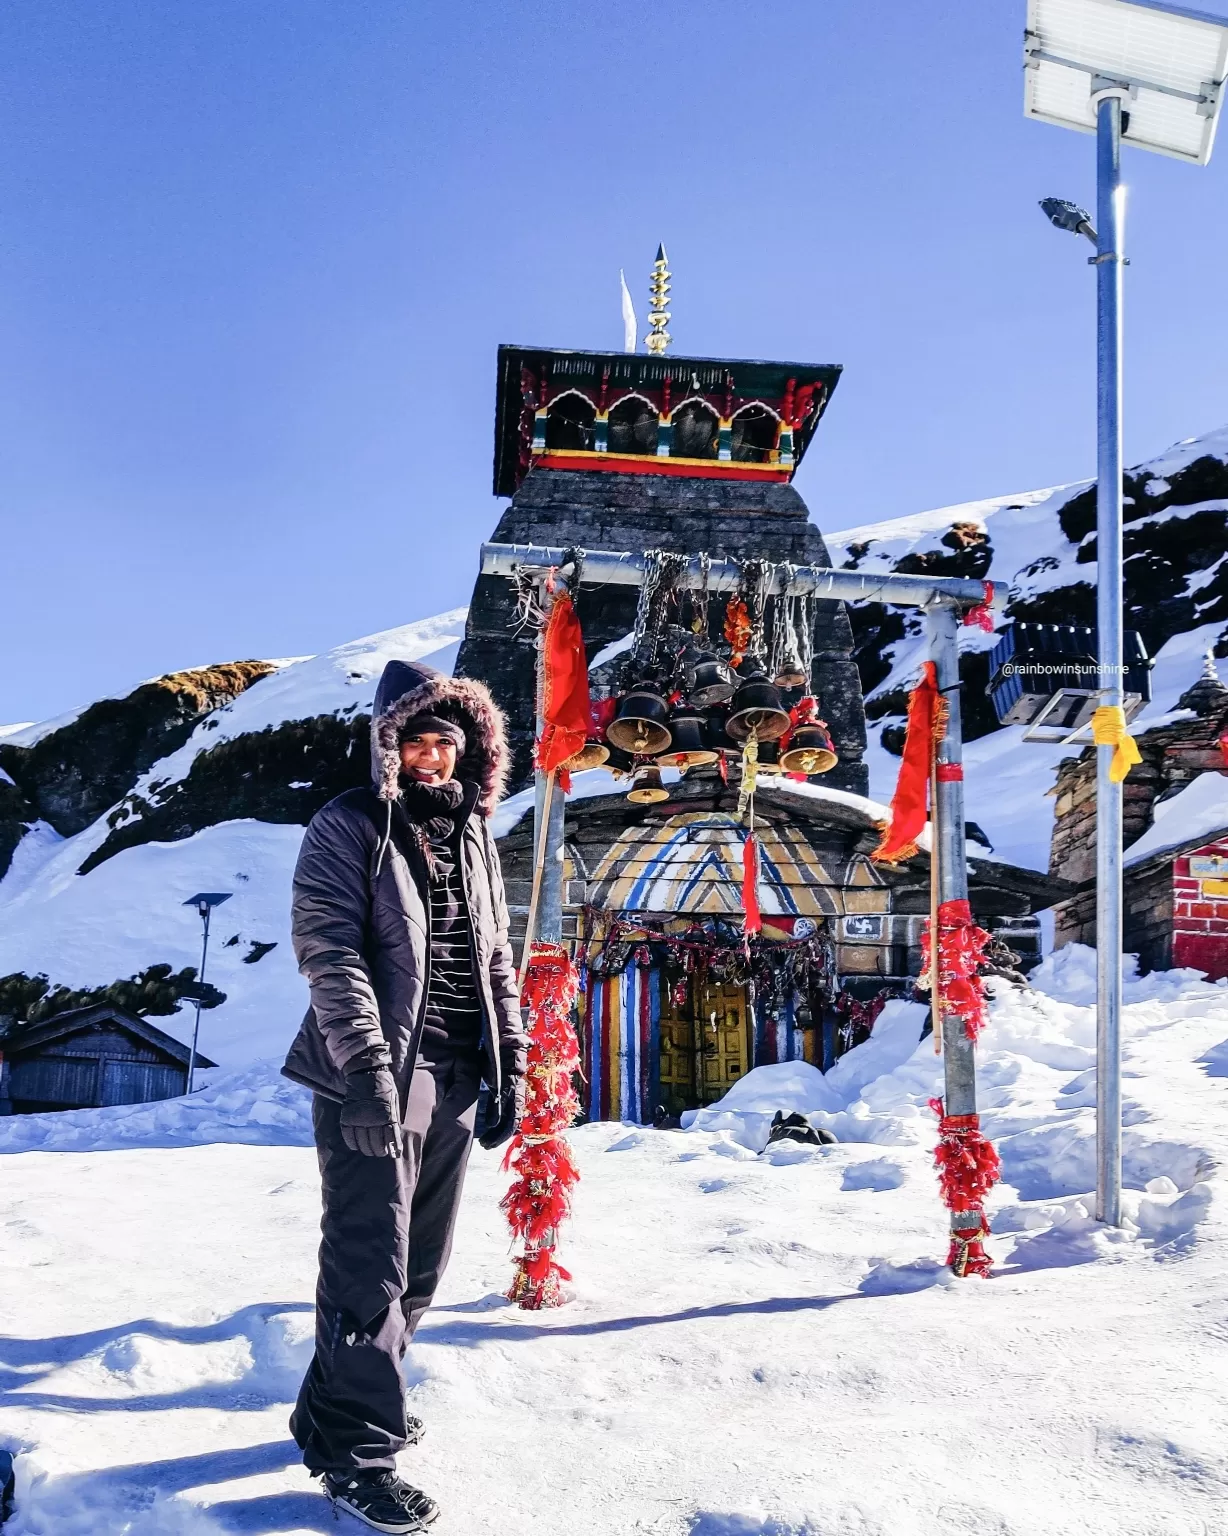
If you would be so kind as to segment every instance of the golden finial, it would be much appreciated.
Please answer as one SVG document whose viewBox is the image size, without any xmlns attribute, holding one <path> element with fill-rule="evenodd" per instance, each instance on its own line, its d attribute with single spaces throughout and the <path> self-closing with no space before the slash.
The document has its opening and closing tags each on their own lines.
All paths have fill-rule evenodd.
<svg viewBox="0 0 1228 1536">
<path fill-rule="evenodd" d="M 645 338 L 645 345 L 649 352 L 663 355 L 672 339 L 666 327 L 671 316 L 667 308 L 671 274 L 668 269 L 666 253 L 663 244 L 660 244 L 653 266 L 650 282 L 650 306 L 649 323 L 651 328 Z"/>
</svg>

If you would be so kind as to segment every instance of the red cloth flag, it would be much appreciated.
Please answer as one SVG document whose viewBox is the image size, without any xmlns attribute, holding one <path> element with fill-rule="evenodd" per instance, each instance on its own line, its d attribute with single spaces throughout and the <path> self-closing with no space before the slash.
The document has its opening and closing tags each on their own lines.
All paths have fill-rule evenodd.
<svg viewBox="0 0 1228 1536">
<path fill-rule="evenodd" d="M 747 835 L 743 845 L 743 866 L 742 903 L 744 914 L 744 931 L 747 935 L 761 932 L 762 922 L 758 898 L 759 856 L 757 838 L 753 832 Z"/>
<path fill-rule="evenodd" d="M 871 857 L 878 862 L 894 862 L 911 857 L 917 852 L 916 840 L 926 824 L 928 784 L 936 743 L 945 727 L 946 704 L 938 690 L 934 662 L 925 661 L 920 680 L 910 695 L 903 758 L 895 792 L 891 802 L 891 821 Z"/>
<path fill-rule="evenodd" d="M 543 728 L 535 750 L 535 765 L 544 772 L 559 769 L 583 748 L 589 730 L 591 710 L 586 656 L 581 630 L 570 593 L 564 591 L 557 594 L 547 620 L 543 638 L 544 655 Z"/>
</svg>

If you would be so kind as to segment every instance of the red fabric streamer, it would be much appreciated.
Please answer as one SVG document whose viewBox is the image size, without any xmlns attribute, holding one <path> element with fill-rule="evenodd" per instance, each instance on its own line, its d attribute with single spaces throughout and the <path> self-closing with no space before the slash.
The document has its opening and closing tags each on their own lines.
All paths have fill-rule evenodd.
<svg viewBox="0 0 1228 1536">
<path fill-rule="evenodd" d="M 962 1019 L 966 1034 L 974 1043 L 987 1022 L 987 1004 L 983 981 L 976 972 L 990 935 L 973 922 L 968 900 L 951 900 L 941 904 L 938 910 L 939 928 L 938 982 L 943 1012 L 955 1014 Z M 922 978 L 931 975 L 931 940 L 930 925 L 927 919 L 922 928 Z M 936 1018 L 935 1028 L 941 1027 Z"/>
<path fill-rule="evenodd" d="M 752 634 L 752 626 L 746 602 L 741 598 L 733 597 L 727 605 L 723 633 L 731 648 L 730 665 L 735 668 L 740 665 L 745 656 Z"/>
<path fill-rule="evenodd" d="M 946 763 L 936 765 L 935 775 L 938 782 L 963 782 L 964 774 L 962 763 Z"/>
<path fill-rule="evenodd" d="M 941 1098 L 929 1100 L 930 1106 L 939 1117 L 939 1140 L 935 1149 L 934 1161 L 939 1173 L 940 1190 L 945 1206 L 956 1215 L 946 1262 L 959 1278 L 971 1274 L 987 1276 L 992 1267 L 992 1260 L 984 1248 L 983 1239 L 990 1234 L 991 1228 L 982 1208 L 985 1197 L 999 1180 L 1002 1171 L 999 1156 L 993 1144 L 981 1133 L 978 1115 L 947 1116 Z"/>
<path fill-rule="evenodd" d="M 581 1061 L 571 1014 L 578 987 L 578 974 L 563 945 L 534 943 L 522 995 L 529 1012 L 529 1043 L 525 1111 L 502 1165 L 516 1176 L 501 1205 L 516 1240 L 524 1244 L 515 1261 L 517 1268 L 508 1296 L 527 1311 L 561 1304 L 560 1282 L 572 1278 L 554 1259 L 558 1228 L 570 1213 L 571 1192 L 580 1175 L 565 1133 L 580 1109 L 572 1078 Z"/>
<path fill-rule="evenodd" d="M 582 749 L 589 731 L 591 712 L 586 656 L 581 630 L 570 593 L 563 591 L 556 596 L 547 619 L 543 637 L 543 729 L 535 750 L 535 764 L 543 773 L 559 769 Z"/>
<path fill-rule="evenodd" d="M 916 840 L 926 823 L 928 786 L 936 743 L 945 728 L 947 707 L 938 690 L 934 662 L 925 661 L 920 680 L 910 695 L 905 745 L 898 781 L 891 803 L 891 819 L 871 857 L 878 862 L 895 862 L 911 857 L 918 851 Z"/>
<path fill-rule="evenodd" d="M 984 596 L 981 603 L 969 608 L 963 615 L 962 624 L 966 626 L 976 626 L 989 633 L 994 632 L 994 622 L 990 606 L 994 595 L 994 582 L 986 580 L 984 584 Z"/>
<path fill-rule="evenodd" d="M 743 877 L 741 893 L 742 906 L 744 914 L 744 933 L 748 935 L 761 932 L 762 922 L 758 896 L 759 864 L 759 850 L 756 836 L 753 832 L 748 834 L 743 844 L 742 860 L 743 864 Z"/>
<path fill-rule="evenodd" d="M 1220 749 L 1226 767 L 1228 767 L 1228 729 L 1217 738 L 1217 743 Z"/>
</svg>

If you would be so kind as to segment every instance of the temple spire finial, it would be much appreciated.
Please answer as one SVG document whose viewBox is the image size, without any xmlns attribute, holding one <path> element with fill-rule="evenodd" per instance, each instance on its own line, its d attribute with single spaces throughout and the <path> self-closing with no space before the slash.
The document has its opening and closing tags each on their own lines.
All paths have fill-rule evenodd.
<svg viewBox="0 0 1228 1536">
<path fill-rule="evenodd" d="M 650 305 L 649 324 L 651 328 L 644 339 L 647 351 L 659 355 L 666 351 L 672 339 L 666 327 L 671 317 L 667 307 L 671 275 L 667 265 L 667 257 L 663 243 L 660 243 L 650 278 Z"/>
</svg>

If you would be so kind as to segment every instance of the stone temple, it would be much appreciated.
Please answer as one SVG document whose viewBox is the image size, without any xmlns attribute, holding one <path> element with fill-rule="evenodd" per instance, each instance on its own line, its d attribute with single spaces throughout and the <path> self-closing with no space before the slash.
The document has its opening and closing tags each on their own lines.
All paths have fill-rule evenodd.
<svg viewBox="0 0 1228 1536">
<path fill-rule="evenodd" d="M 748 946 L 741 935 L 741 828 L 735 774 L 691 768 L 659 804 L 637 804 L 600 768 L 602 792 L 569 799 L 565 822 L 564 932 L 582 969 L 583 1096 L 589 1117 L 668 1123 L 683 1110 L 716 1100 L 754 1066 L 802 1058 L 824 1069 L 865 1034 L 882 999 L 911 994 L 920 964 L 920 927 L 929 909 L 928 857 L 886 867 L 869 860 L 882 824 L 882 807 L 867 799 L 863 697 L 844 604 L 816 602 L 811 683 L 839 754 L 836 767 L 807 783 L 765 776 L 756 795 L 756 822 L 762 845 L 763 935 Z M 829 564 L 821 532 L 792 482 L 840 379 L 840 366 L 504 346 L 498 352 L 493 492 L 510 500 L 491 536 L 496 542 L 611 551 L 659 549 L 800 564 Z M 512 583 L 482 576 L 476 584 L 456 672 L 486 680 L 509 716 L 515 751 L 515 789 L 530 782 L 534 705 L 534 636 L 518 627 Z M 994 860 L 972 858 L 969 873 L 974 914 L 1025 966 L 1039 955 L 1037 911 L 1066 894 L 1062 882 Z M 590 660 L 634 628 L 636 589 L 581 587 L 576 604 Z M 527 914 L 533 857 L 531 816 L 526 815 L 500 840 L 517 942 Z"/>
</svg>

